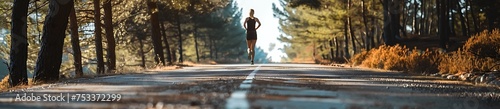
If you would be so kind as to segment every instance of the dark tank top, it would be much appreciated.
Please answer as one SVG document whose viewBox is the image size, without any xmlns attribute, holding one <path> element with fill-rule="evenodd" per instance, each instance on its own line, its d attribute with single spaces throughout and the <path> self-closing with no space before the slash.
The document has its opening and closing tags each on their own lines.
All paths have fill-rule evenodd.
<svg viewBox="0 0 500 109">
<path fill-rule="evenodd" d="M 256 23 L 256 21 L 254 17 L 253 19 L 249 17 L 247 23 L 247 40 L 255 40 L 257 39 L 257 35 L 255 27 Z"/>
</svg>

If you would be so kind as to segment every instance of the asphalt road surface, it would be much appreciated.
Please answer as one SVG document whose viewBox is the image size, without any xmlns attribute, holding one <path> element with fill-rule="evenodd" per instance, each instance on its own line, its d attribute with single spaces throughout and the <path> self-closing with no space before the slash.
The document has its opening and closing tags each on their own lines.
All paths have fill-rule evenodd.
<svg viewBox="0 0 500 109">
<path fill-rule="evenodd" d="M 142 109 L 146 108 L 157 109 L 165 108 L 172 109 L 225 109 L 245 109 L 249 108 L 276 109 L 500 109 L 500 91 L 497 87 L 473 85 L 468 83 L 452 80 L 393 72 L 355 68 L 348 68 L 325 66 L 310 64 L 258 64 L 254 65 L 240 64 L 228 64 L 226 65 L 201 65 L 193 67 L 187 67 L 177 70 L 144 72 L 144 74 L 131 74 L 108 76 L 93 78 L 84 78 L 69 80 L 53 84 L 49 84 L 0 93 L 0 108 L 52 108 L 56 109 L 75 108 L 103 108 L 107 109 L 112 108 L 120 109 L 125 108 Z"/>
</svg>

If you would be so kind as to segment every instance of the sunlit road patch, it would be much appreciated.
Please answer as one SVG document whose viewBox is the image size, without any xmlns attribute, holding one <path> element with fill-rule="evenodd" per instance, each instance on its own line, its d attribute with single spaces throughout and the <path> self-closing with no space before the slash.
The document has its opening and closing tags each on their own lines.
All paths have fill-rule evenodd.
<svg viewBox="0 0 500 109">
<path fill-rule="evenodd" d="M 476 86 L 463 82 L 408 74 L 351 68 L 344 68 L 307 64 L 258 64 L 254 65 L 242 64 L 229 64 L 227 65 L 202 65 L 169 71 L 150 72 L 143 74 L 134 74 L 107 76 L 88 79 L 83 78 L 71 80 L 0 93 L 0 108 L 120 108 L 135 108 L 198 109 L 230 109 L 234 108 L 299 109 L 402 109 L 500 109 L 500 89 L 484 86 Z M 44 94 L 59 95 L 66 95 L 66 101 L 16 101 L 16 96 L 24 94 L 43 97 Z M 97 95 L 107 95 L 114 95 L 114 99 L 107 101 L 92 99 L 72 99 L 71 95 L 83 95 L 83 97 Z M 120 94 L 120 100 L 116 99 Z"/>
</svg>

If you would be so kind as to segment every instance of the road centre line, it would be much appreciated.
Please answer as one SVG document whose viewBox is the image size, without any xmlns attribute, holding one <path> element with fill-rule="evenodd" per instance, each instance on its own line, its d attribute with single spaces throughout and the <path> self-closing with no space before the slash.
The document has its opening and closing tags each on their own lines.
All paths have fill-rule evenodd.
<svg viewBox="0 0 500 109">
<path fill-rule="evenodd" d="M 246 109 L 250 108 L 249 103 L 246 97 L 247 94 L 250 89 L 254 78 L 255 78 L 255 74 L 257 73 L 261 66 L 260 64 L 259 66 L 254 69 L 239 86 L 239 89 L 233 92 L 230 96 L 226 101 L 226 109 Z"/>
</svg>

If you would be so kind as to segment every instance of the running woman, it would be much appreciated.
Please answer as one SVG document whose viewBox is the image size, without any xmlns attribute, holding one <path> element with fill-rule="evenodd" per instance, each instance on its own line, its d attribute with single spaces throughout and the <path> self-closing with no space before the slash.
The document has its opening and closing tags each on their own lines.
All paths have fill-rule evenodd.
<svg viewBox="0 0 500 109">
<path fill-rule="evenodd" d="M 251 61 L 251 65 L 255 64 L 254 63 L 255 50 L 255 46 L 257 39 L 257 34 L 256 30 L 261 26 L 261 24 L 258 18 L 254 17 L 254 13 L 255 13 L 253 9 L 251 9 L 249 14 L 250 16 L 246 18 L 244 23 L 244 27 L 247 31 L 246 33 L 248 34 L 246 35 L 247 43 L 248 51 L 247 49 L 248 55 L 248 57 Z M 258 23 L 258 26 L 256 27 L 255 23 Z"/>
</svg>

